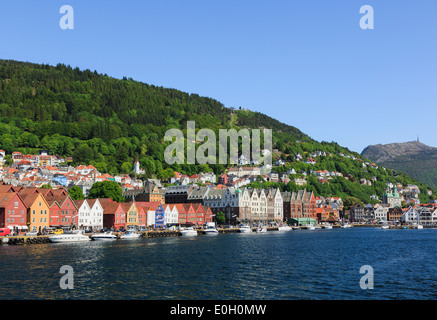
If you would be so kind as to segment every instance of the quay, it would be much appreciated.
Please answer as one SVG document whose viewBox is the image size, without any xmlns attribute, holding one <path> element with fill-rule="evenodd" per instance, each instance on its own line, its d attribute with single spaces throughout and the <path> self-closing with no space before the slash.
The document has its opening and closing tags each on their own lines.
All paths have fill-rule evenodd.
<svg viewBox="0 0 437 320">
<path fill-rule="evenodd" d="M 4 236 L 0 237 L 0 245 L 18 245 L 39 244 L 50 243 L 49 237 L 52 235 L 30 236 L 23 236 Z M 180 230 L 150 230 L 141 232 L 141 238 L 153 238 L 164 237 L 181 236 Z M 218 232 L 222 234 L 237 233 L 241 233 L 238 227 L 233 228 L 217 228 Z M 409 225 L 410 226 L 400 226 L 390 225 L 388 229 L 417 229 L 417 227 Z M 354 224 L 353 227 L 368 227 L 379 228 L 382 226 L 378 224 Z M 278 231 L 278 227 L 267 227 L 268 232 L 274 231 Z M 205 234 L 204 229 L 196 229 L 199 235 Z M 117 232 L 113 234 L 115 234 L 119 240 L 122 233 Z M 339 224 L 331 226 L 334 228 L 342 228 Z M 434 228 L 437 226 L 424 226 L 424 228 Z M 303 230 L 308 228 L 305 226 L 298 226 Z M 256 227 L 253 227 L 251 231 L 256 232 Z M 84 234 L 91 237 L 94 233 Z M 321 227 L 324 228 L 323 224 Z"/>
</svg>

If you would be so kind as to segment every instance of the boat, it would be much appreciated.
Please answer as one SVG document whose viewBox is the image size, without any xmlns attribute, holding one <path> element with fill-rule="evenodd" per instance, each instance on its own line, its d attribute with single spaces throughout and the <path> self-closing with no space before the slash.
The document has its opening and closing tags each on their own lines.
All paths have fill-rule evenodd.
<svg viewBox="0 0 437 320">
<path fill-rule="evenodd" d="M 95 234 L 91 236 L 92 240 L 104 241 L 113 240 L 117 240 L 117 236 L 111 233 L 101 233 L 99 234 Z"/>
<path fill-rule="evenodd" d="M 239 229 L 240 233 L 250 233 L 252 232 L 252 228 L 250 226 L 246 225 L 240 225 Z"/>
<path fill-rule="evenodd" d="M 306 227 L 307 230 L 315 230 L 316 228 L 311 224 L 307 224 Z"/>
<path fill-rule="evenodd" d="M 213 222 L 207 222 L 206 227 L 204 230 L 204 233 L 208 235 L 215 235 L 219 233 L 219 232 L 215 226 L 215 223 Z"/>
<path fill-rule="evenodd" d="M 91 238 L 79 232 L 74 232 L 76 233 L 66 233 L 58 235 L 56 235 L 48 237 L 49 240 L 54 243 L 71 242 L 80 242 L 91 241 Z"/>
<path fill-rule="evenodd" d="M 419 223 L 413 223 L 413 225 L 412 226 L 416 229 L 423 229 L 423 225 L 422 225 Z"/>
<path fill-rule="evenodd" d="M 325 224 L 324 227 L 324 229 L 332 229 L 333 228 L 332 225 L 328 224 Z"/>
<path fill-rule="evenodd" d="M 219 233 L 217 229 L 213 226 L 208 226 L 205 230 L 204 228 L 204 233 L 209 235 L 214 234 L 212 235 L 217 234 Z"/>
<path fill-rule="evenodd" d="M 381 229 L 389 229 L 389 224 L 388 223 L 384 223 L 381 225 Z"/>
<path fill-rule="evenodd" d="M 124 232 L 126 233 L 122 235 L 121 234 L 120 239 L 129 240 L 133 239 L 137 239 L 142 236 L 141 235 L 140 233 L 130 232 Z"/>
<path fill-rule="evenodd" d="M 198 232 L 192 227 L 189 227 L 182 229 L 180 232 L 182 236 L 197 236 L 198 234 Z"/>
<path fill-rule="evenodd" d="M 293 230 L 290 226 L 284 225 L 283 226 L 279 226 L 278 229 L 278 231 L 289 231 Z"/>
<path fill-rule="evenodd" d="M 292 229 L 295 230 L 301 230 L 301 228 L 297 226 L 293 226 Z"/>
<path fill-rule="evenodd" d="M 419 213 L 416 218 L 417 222 L 414 223 L 415 228 L 418 229 L 423 229 L 423 225 L 420 224 L 419 215 Z"/>
<path fill-rule="evenodd" d="M 265 227 L 258 227 L 256 230 L 257 233 L 266 233 L 267 232 L 267 228 Z"/>
<path fill-rule="evenodd" d="M 315 225 L 314 228 L 317 229 L 322 229 L 322 227 L 318 225 Z"/>
</svg>

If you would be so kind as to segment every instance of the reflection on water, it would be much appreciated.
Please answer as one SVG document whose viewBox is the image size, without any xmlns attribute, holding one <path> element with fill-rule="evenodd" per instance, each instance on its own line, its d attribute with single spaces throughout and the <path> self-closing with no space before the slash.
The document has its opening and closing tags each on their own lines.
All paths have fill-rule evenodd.
<svg viewBox="0 0 437 320">
<path fill-rule="evenodd" d="M 194 237 L 175 237 L 121 241 L 94 241 L 79 243 L 4 246 L 0 247 L 1 284 L 0 299 L 227 299 L 397 299 L 433 299 L 436 295 L 436 250 L 437 230 L 387 230 L 363 228 L 311 231 L 269 232 L 265 234 L 222 234 L 212 237 L 201 235 Z M 371 265 L 375 272 L 375 290 L 361 290 L 359 284 L 361 276 L 359 270 L 362 265 Z M 60 290 L 59 283 L 62 276 L 59 272 L 62 265 L 71 265 L 74 270 L 74 290 Z"/>
</svg>

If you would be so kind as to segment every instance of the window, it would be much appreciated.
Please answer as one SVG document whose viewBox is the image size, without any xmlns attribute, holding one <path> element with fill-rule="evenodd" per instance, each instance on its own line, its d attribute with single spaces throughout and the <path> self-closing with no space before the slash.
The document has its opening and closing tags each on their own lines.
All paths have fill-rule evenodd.
<svg viewBox="0 0 437 320">
<path fill-rule="evenodd" d="M 40 208 L 42 205 L 40 201 L 39 204 Z"/>
<path fill-rule="evenodd" d="M 15 207 L 18 207 L 18 201 L 15 201 L 14 204 Z"/>
</svg>

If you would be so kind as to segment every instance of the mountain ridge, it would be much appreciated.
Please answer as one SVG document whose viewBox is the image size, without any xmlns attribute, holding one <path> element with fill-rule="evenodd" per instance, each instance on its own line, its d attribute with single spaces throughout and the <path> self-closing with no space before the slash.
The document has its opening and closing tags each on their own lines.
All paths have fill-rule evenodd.
<svg viewBox="0 0 437 320">
<path fill-rule="evenodd" d="M 404 172 L 412 177 L 417 179 L 422 182 L 428 184 L 433 188 L 437 188 L 437 148 L 429 146 L 419 141 L 408 141 L 410 142 L 383 144 L 371 145 L 362 150 L 361 155 L 373 161 L 378 164 L 400 171 Z"/>
</svg>

